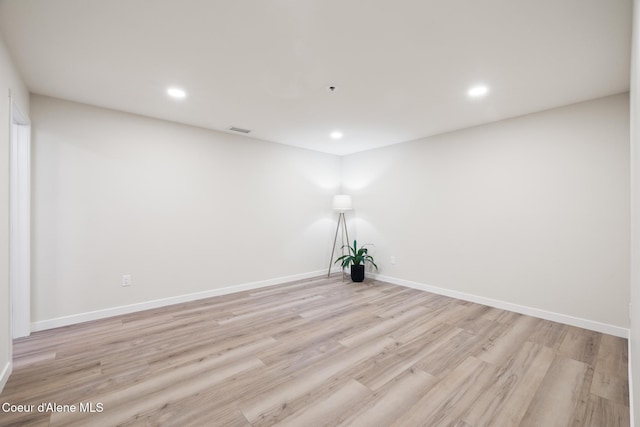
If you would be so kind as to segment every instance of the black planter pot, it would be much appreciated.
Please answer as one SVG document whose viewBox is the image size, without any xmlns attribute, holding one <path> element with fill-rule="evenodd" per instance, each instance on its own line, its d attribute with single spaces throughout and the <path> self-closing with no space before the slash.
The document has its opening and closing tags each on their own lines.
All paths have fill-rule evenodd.
<svg viewBox="0 0 640 427">
<path fill-rule="evenodd" d="M 365 268 L 363 264 L 359 264 L 361 265 L 352 265 L 351 268 L 351 277 L 353 282 L 363 282 L 363 281 L 365 277 Z"/>
</svg>

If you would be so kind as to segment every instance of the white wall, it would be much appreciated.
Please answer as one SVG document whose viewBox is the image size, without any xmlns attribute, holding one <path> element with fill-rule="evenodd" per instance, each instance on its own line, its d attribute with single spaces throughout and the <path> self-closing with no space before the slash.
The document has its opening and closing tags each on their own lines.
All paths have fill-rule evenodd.
<svg viewBox="0 0 640 427">
<path fill-rule="evenodd" d="M 354 195 L 355 220 L 351 224 L 361 243 L 376 243 L 375 255 L 381 275 L 587 320 L 620 328 L 628 328 L 629 268 L 629 95 L 623 94 L 343 157 L 343 188 Z M 389 263 L 392 256 L 396 257 L 396 265 Z"/>
<path fill-rule="evenodd" d="M 83 313 L 259 281 L 326 270 L 335 219 L 331 207 L 331 196 L 339 189 L 339 157 L 237 136 L 34 95 L 30 100 L 33 126 L 33 193 L 32 320 L 37 323 Z M 121 286 L 122 274 L 132 274 L 133 286 L 126 288 Z"/>
<path fill-rule="evenodd" d="M 10 90 L 13 100 L 18 106 L 23 114 L 29 115 L 29 99 L 28 92 L 11 59 L 3 40 L 0 37 L 0 206 L 4 207 L 0 212 L 0 390 L 8 377 L 11 359 L 10 349 L 11 345 L 9 279 L 9 212 L 8 208 L 9 198 L 9 175 L 10 105 L 8 95 Z"/>
<path fill-rule="evenodd" d="M 631 87 L 630 91 L 631 103 L 631 196 L 631 261 L 630 302 L 630 356 L 629 360 L 630 366 L 630 393 L 632 413 L 635 418 L 640 417 L 640 364 L 640 231 L 640 62 L 640 0 L 635 0 L 633 11 L 632 59 L 631 72 Z M 640 419 L 635 424 L 640 427 Z"/>
</svg>

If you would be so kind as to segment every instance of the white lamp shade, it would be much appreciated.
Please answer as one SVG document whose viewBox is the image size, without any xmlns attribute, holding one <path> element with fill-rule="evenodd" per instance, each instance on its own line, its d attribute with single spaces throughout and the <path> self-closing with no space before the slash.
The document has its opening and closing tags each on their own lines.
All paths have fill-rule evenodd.
<svg viewBox="0 0 640 427">
<path fill-rule="evenodd" d="M 338 211 L 342 211 L 351 210 L 352 208 L 352 200 L 350 195 L 335 195 L 333 198 L 333 209 Z"/>
</svg>

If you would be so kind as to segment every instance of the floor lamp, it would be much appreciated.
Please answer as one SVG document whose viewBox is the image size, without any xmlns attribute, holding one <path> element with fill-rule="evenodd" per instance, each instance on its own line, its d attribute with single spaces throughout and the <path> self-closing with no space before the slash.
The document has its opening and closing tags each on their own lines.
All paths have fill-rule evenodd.
<svg viewBox="0 0 640 427">
<path fill-rule="evenodd" d="M 327 278 L 330 276 L 337 240 L 338 232 L 342 228 L 341 238 L 344 243 L 344 236 L 346 236 L 347 245 L 350 243 L 349 239 L 346 222 L 345 215 L 345 210 L 352 210 L 352 201 L 350 195 L 335 195 L 333 198 L 333 209 L 339 212 L 339 216 L 336 231 L 332 248 L 332 252 L 329 267 Z M 341 266 L 343 273 L 344 275 L 344 270 Z"/>
</svg>

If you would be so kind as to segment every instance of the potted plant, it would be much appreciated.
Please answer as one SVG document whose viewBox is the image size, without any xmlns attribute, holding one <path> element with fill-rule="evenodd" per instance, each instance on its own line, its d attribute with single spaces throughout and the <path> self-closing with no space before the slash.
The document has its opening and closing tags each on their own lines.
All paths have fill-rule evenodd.
<svg viewBox="0 0 640 427">
<path fill-rule="evenodd" d="M 365 275 L 365 262 L 370 262 L 377 270 L 378 268 L 372 256 L 368 255 L 368 251 L 365 245 L 358 249 L 356 240 L 355 239 L 352 247 L 348 245 L 343 245 L 343 249 L 346 246 L 349 250 L 349 254 L 338 257 L 335 263 L 341 262 L 342 267 L 345 268 L 351 265 L 351 277 L 353 282 L 363 282 Z"/>
</svg>

